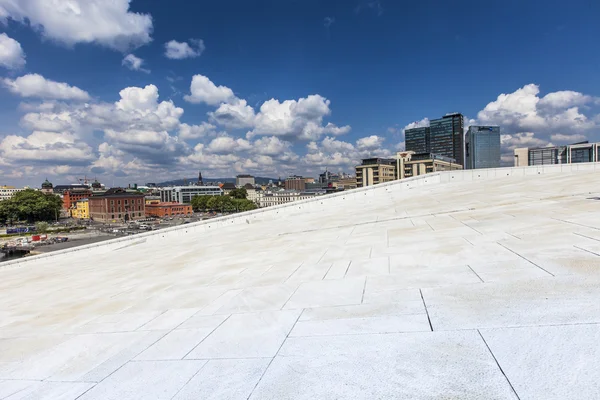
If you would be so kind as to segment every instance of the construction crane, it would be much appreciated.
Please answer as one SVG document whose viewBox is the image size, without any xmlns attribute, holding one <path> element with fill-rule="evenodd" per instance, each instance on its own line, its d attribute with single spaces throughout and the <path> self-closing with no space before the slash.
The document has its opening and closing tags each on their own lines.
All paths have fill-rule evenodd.
<svg viewBox="0 0 600 400">
<path fill-rule="evenodd" d="M 87 177 L 88 176 L 84 176 L 84 178 L 78 178 L 78 181 L 83 184 L 85 185 L 89 185 L 89 181 Z"/>
</svg>

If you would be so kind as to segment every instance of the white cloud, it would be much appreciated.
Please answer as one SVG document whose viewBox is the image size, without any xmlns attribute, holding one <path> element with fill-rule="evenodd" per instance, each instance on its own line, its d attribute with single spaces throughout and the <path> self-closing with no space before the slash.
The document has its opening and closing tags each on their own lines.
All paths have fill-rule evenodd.
<svg viewBox="0 0 600 400">
<path fill-rule="evenodd" d="M 29 113 L 23 116 L 21 120 L 21 125 L 33 131 L 37 130 L 41 131 L 58 132 L 66 131 L 73 127 L 73 120 L 68 112 L 62 112 L 60 113 Z"/>
<path fill-rule="evenodd" d="M 231 137 L 227 136 L 220 136 L 212 140 L 206 148 L 207 152 L 215 154 L 231 154 L 236 152 L 247 151 L 252 149 L 252 145 L 246 140 L 241 138 L 235 139 Z"/>
<path fill-rule="evenodd" d="M 172 40 L 166 43 L 165 44 L 165 56 L 170 59 L 176 59 L 178 60 L 188 58 L 192 58 L 199 57 L 203 53 L 205 49 L 205 45 L 202 39 L 190 39 L 189 44 L 186 42 L 179 42 L 175 40 Z"/>
<path fill-rule="evenodd" d="M 208 77 L 201 75 L 194 75 L 190 87 L 190 95 L 183 96 L 185 100 L 191 103 L 203 103 L 214 106 L 237 99 L 231 89 L 225 86 L 216 86 Z"/>
<path fill-rule="evenodd" d="M 13 80 L 7 78 L 3 80 L 4 85 L 11 92 L 22 97 L 30 97 L 46 99 L 69 100 L 85 101 L 90 99 L 89 94 L 83 90 L 65 83 L 56 82 L 45 78 L 38 74 L 28 74 Z"/>
<path fill-rule="evenodd" d="M 0 0 L 0 18 L 5 20 L 9 18 L 22 23 L 27 24 L 47 38 L 71 46 L 78 43 L 94 43 L 120 51 L 124 51 L 149 43 L 151 39 L 151 33 L 153 28 L 151 15 L 129 12 L 129 0 Z"/>
<path fill-rule="evenodd" d="M 26 63 L 25 54 L 19 42 L 11 38 L 4 33 L 0 34 L 0 65 L 8 69 L 19 69 L 24 67 Z"/>
<path fill-rule="evenodd" d="M 213 112 L 208 113 L 210 121 L 228 128 L 248 128 L 254 126 L 256 116 L 253 108 L 249 106 L 245 100 L 236 99 L 233 103 L 223 103 Z"/>
<path fill-rule="evenodd" d="M 375 150 L 380 149 L 385 139 L 376 135 L 372 135 L 372 136 L 362 138 L 358 140 L 356 145 L 357 149 L 362 150 Z"/>
<path fill-rule="evenodd" d="M 430 125 L 430 120 L 426 117 L 421 120 L 412 122 L 406 125 L 401 131 L 402 137 L 404 137 L 405 131 L 409 129 L 412 129 L 424 127 L 429 127 Z"/>
<path fill-rule="evenodd" d="M 563 134 L 558 133 L 550 135 L 550 139 L 554 142 L 572 144 L 572 143 L 581 142 L 586 140 L 586 135 L 580 134 Z"/>
<path fill-rule="evenodd" d="M 550 93 L 540 99 L 539 104 L 541 106 L 545 106 L 555 108 L 567 108 L 575 106 L 580 106 L 588 103 L 594 100 L 592 96 L 585 95 L 581 93 L 573 91 L 559 91 Z"/>
<path fill-rule="evenodd" d="M 4 159 L 20 162 L 38 163 L 43 162 L 56 164 L 61 163 L 76 164 L 80 164 L 88 162 L 94 159 L 91 147 L 74 135 L 70 133 L 61 133 L 51 132 L 35 131 L 26 137 L 12 135 L 6 136 L 0 143 L 0 153 Z"/>
<path fill-rule="evenodd" d="M 199 125 L 190 125 L 185 123 L 180 125 L 178 135 L 182 140 L 198 139 L 215 134 L 216 126 L 205 122 L 203 122 Z"/>
<path fill-rule="evenodd" d="M 253 150 L 256 154 L 274 156 L 284 155 L 285 153 L 289 152 L 291 147 L 291 143 L 280 139 L 277 137 L 271 136 L 273 137 L 263 137 L 257 140 L 252 144 Z"/>
<path fill-rule="evenodd" d="M 133 71 L 139 71 L 147 73 L 150 73 L 150 70 L 142 68 L 143 63 L 144 65 L 144 60 L 132 54 L 127 54 L 122 61 L 122 65 Z"/>
</svg>

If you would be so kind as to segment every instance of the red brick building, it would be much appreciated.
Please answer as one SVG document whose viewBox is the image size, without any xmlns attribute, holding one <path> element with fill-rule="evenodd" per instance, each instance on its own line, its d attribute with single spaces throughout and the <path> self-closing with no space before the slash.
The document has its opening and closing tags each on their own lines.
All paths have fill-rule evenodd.
<svg viewBox="0 0 600 400">
<path fill-rule="evenodd" d="M 193 214 L 193 210 L 191 205 L 176 203 L 178 202 L 160 202 L 158 203 L 154 203 L 146 204 L 145 208 L 146 212 L 146 216 L 151 216 L 161 218 L 171 216 L 187 216 Z"/>
<path fill-rule="evenodd" d="M 70 190 L 66 190 L 63 195 L 63 209 L 68 210 L 75 206 L 76 203 L 81 200 L 86 199 L 92 196 L 92 191 L 88 189 L 72 189 Z"/>
<path fill-rule="evenodd" d="M 124 222 L 132 220 L 137 220 L 145 218 L 145 203 L 143 193 L 129 192 L 121 188 L 112 188 L 101 195 L 97 195 L 89 197 L 90 219 L 102 222 Z"/>
</svg>

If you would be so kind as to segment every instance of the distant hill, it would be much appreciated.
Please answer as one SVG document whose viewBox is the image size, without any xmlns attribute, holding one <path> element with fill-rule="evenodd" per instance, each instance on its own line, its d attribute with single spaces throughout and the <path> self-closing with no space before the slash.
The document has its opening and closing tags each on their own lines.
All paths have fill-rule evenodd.
<svg viewBox="0 0 600 400">
<path fill-rule="evenodd" d="M 197 177 L 195 178 L 179 179 L 157 183 L 157 186 L 179 186 L 197 182 Z M 206 183 L 235 183 L 237 179 L 233 178 L 205 178 L 202 180 Z M 277 182 L 278 178 L 260 177 L 255 177 L 255 182 L 260 185 L 268 184 L 270 180 Z"/>
</svg>

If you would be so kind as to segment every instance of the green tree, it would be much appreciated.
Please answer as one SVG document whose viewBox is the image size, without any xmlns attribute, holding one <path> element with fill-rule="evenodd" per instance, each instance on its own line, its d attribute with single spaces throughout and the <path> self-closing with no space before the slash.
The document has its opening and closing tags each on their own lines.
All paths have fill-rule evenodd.
<svg viewBox="0 0 600 400">
<path fill-rule="evenodd" d="M 43 221 L 38 221 L 40 222 L 36 222 L 35 227 L 36 225 L 36 232 L 39 233 L 45 233 L 48 231 L 49 225 L 48 223 Z"/>
<path fill-rule="evenodd" d="M 247 197 L 247 191 L 245 188 L 241 188 L 237 189 L 237 188 L 230 191 L 229 196 L 235 199 L 246 199 Z"/>
<path fill-rule="evenodd" d="M 192 198 L 191 202 L 192 208 L 193 206 L 194 211 L 203 211 L 207 209 L 207 204 L 210 197 L 208 196 L 202 195 L 204 196 L 199 196 L 197 195 Z"/>
<path fill-rule="evenodd" d="M 236 211 L 240 212 L 249 211 L 256 209 L 257 207 L 255 203 L 249 200 L 245 199 L 234 199 L 234 203 L 235 205 Z"/>
<path fill-rule="evenodd" d="M 3 202 L 0 213 L 1 217 L 11 221 L 18 220 L 25 220 L 30 223 L 38 221 L 51 221 L 56 219 L 60 212 L 62 205 L 62 201 L 58 196 L 51 194 L 45 194 L 39 191 L 32 189 L 28 189 L 15 193 L 10 199 Z"/>
<path fill-rule="evenodd" d="M 221 196 L 209 196 L 211 197 L 207 200 L 206 207 L 207 209 L 212 210 L 218 210 L 220 206 L 220 202 Z"/>
</svg>

